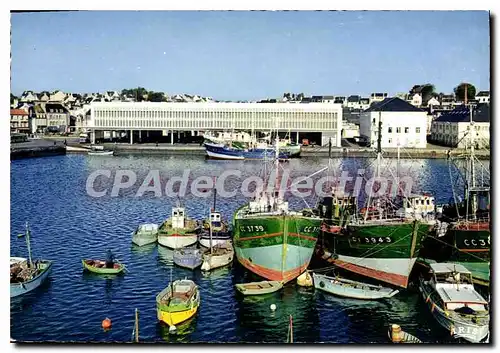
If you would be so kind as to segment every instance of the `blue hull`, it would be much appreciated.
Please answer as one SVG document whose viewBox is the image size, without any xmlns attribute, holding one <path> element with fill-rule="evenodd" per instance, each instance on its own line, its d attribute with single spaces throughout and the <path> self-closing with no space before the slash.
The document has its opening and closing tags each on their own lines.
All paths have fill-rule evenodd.
<svg viewBox="0 0 500 353">
<path fill-rule="evenodd" d="M 194 269 L 202 265 L 202 252 L 198 249 L 182 249 L 174 251 L 173 258 L 173 262 L 178 266 L 190 269 Z"/>
<path fill-rule="evenodd" d="M 273 148 L 267 149 L 246 149 L 248 150 L 237 149 L 218 144 L 210 143 L 206 142 L 205 145 L 207 155 L 209 158 L 218 159 L 242 160 L 247 159 L 275 159 L 275 151 Z M 280 159 L 289 159 L 289 152 L 282 152 L 278 154 Z"/>
<path fill-rule="evenodd" d="M 38 288 L 48 277 L 50 273 L 52 265 L 52 261 L 43 261 L 49 265 L 43 272 L 33 279 L 29 281 L 22 283 L 10 283 L 10 296 L 11 298 L 23 295 Z"/>
</svg>

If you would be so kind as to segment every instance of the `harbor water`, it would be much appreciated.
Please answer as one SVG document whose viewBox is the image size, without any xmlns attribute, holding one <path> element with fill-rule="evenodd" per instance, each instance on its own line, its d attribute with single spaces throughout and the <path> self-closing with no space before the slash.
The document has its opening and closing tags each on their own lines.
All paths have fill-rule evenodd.
<svg viewBox="0 0 500 353">
<path fill-rule="evenodd" d="M 150 170 L 159 170 L 164 191 L 166 179 L 183 174 L 188 169 L 190 182 L 199 176 L 219 176 L 225 170 L 241 170 L 243 177 L 257 174 L 263 163 L 258 161 L 211 161 L 195 156 L 117 156 L 105 157 L 81 155 L 67 155 L 42 158 L 11 161 L 11 256 L 27 256 L 26 243 L 16 236 L 23 232 L 26 220 L 30 223 L 33 257 L 54 261 L 49 281 L 35 291 L 21 297 L 11 299 L 11 338 L 18 341 L 97 342 L 131 342 L 134 323 L 134 310 L 139 309 L 139 335 L 142 342 L 261 342 L 285 343 L 287 337 L 289 315 L 293 316 L 294 342 L 365 343 L 388 343 L 387 330 L 389 324 L 396 323 L 425 342 L 457 342 L 437 324 L 413 285 L 390 299 L 379 301 L 361 301 L 338 298 L 289 283 L 281 291 L 262 297 L 243 297 L 236 293 L 235 284 L 255 279 L 236 262 L 231 266 L 206 273 L 175 267 L 172 262 L 173 251 L 155 244 L 139 247 L 131 244 L 132 233 L 140 223 L 159 223 L 166 219 L 177 199 L 164 194 L 156 195 L 151 191 L 137 197 L 138 188 Z M 170 281 L 171 271 L 174 279 L 186 277 L 195 281 L 200 287 L 201 303 L 198 313 L 194 318 L 178 326 L 175 334 L 169 333 L 168 327 L 157 320 L 155 297 Z M 401 160 L 399 170 L 412 176 L 414 192 L 429 192 L 435 195 L 437 204 L 448 202 L 453 196 L 450 183 L 450 171 L 446 159 Z M 107 249 L 112 250 L 118 260 L 128 266 L 125 275 L 107 277 L 83 273 L 81 262 L 83 258 L 104 258 Z M 290 161 L 282 166 L 296 176 L 306 176 L 325 167 L 330 161 L 325 158 L 304 158 Z M 204 198 L 191 195 L 189 188 L 182 201 L 190 218 L 201 219 L 207 216 L 214 199 L 210 196 Z M 112 196 L 113 178 L 120 169 L 137 173 L 137 185 Z M 335 170 L 350 170 L 355 179 L 358 169 L 372 169 L 372 159 L 331 159 Z M 227 220 L 231 220 L 233 212 L 248 199 L 239 192 L 234 197 L 217 199 L 217 207 Z M 90 197 L 86 188 L 89 175 L 98 170 L 111 170 L 111 177 L 96 179 L 95 188 L 108 193 L 101 197 Z M 313 195 L 305 198 L 290 196 L 290 209 L 296 209 L 314 205 L 316 199 Z M 112 319 L 112 329 L 106 332 L 100 326 L 105 317 Z M 226 183 L 231 190 L 239 187 L 237 180 L 228 178 Z M 390 160 L 391 168 L 396 168 L 396 160 Z M 274 311 L 269 310 L 271 303 L 278 308 Z"/>
</svg>

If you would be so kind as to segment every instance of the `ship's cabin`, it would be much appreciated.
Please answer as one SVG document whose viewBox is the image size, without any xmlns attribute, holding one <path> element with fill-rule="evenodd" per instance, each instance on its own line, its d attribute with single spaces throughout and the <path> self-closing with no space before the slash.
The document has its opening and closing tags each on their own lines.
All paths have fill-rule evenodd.
<svg viewBox="0 0 500 353">
<path fill-rule="evenodd" d="M 435 263 L 430 265 L 430 282 L 433 287 L 437 290 L 440 288 L 474 289 L 472 275 L 470 271 L 466 269 L 463 265 L 451 263 Z"/>
<path fill-rule="evenodd" d="M 288 211 L 288 202 L 284 201 L 280 196 L 279 191 L 275 191 L 271 193 L 265 192 L 261 192 L 254 200 L 249 202 L 249 213 L 282 213 Z"/>
<path fill-rule="evenodd" d="M 427 193 L 420 195 L 414 194 L 409 196 L 403 200 L 403 207 L 401 216 L 405 218 L 428 219 L 434 219 L 436 209 L 435 204 L 435 200 L 433 196 Z"/>
<path fill-rule="evenodd" d="M 175 228 L 184 228 L 185 214 L 185 209 L 182 207 L 176 207 L 172 209 L 172 227 Z"/>
<path fill-rule="evenodd" d="M 210 221 L 213 227 L 220 227 L 221 225 L 221 214 L 218 212 L 211 212 L 210 215 Z"/>
</svg>

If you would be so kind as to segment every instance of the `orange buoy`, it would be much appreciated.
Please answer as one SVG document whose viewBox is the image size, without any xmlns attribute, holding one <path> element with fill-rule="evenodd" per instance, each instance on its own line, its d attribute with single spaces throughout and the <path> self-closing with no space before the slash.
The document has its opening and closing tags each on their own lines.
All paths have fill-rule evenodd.
<svg viewBox="0 0 500 353">
<path fill-rule="evenodd" d="M 112 324 L 111 319 L 107 318 L 102 321 L 102 328 L 105 330 L 107 330 L 111 328 Z"/>
</svg>

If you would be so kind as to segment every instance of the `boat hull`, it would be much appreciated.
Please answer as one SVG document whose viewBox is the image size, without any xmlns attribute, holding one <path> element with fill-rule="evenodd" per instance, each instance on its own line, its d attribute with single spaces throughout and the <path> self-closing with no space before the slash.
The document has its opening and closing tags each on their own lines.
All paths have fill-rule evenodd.
<svg viewBox="0 0 500 353">
<path fill-rule="evenodd" d="M 273 148 L 266 149 L 262 148 L 250 149 L 239 149 L 223 146 L 225 145 L 210 143 L 205 143 L 205 147 L 208 158 L 217 159 L 239 160 L 250 159 L 258 160 L 265 159 L 271 159 L 275 158 L 275 152 Z M 289 158 L 289 154 L 286 152 L 280 152 L 279 157 L 281 159 L 285 159 Z"/>
<path fill-rule="evenodd" d="M 389 298 L 395 295 L 399 291 L 394 291 L 390 289 L 386 288 L 382 288 L 378 291 L 359 288 L 356 286 L 347 286 L 339 284 L 334 283 L 335 279 L 319 274 L 313 273 L 313 277 L 314 287 L 319 290 L 338 296 L 349 298 L 364 300 L 375 300 L 380 299 Z"/>
<path fill-rule="evenodd" d="M 285 283 L 294 279 L 304 272 L 307 268 L 311 259 L 319 233 L 321 219 L 300 216 L 283 215 L 271 216 L 273 215 L 248 218 L 241 218 L 235 217 L 233 230 L 235 251 L 238 261 L 250 271 L 266 279 Z"/>
<path fill-rule="evenodd" d="M 116 263 L 114 264 L 114 268 L 98 267 L 93 266 L 86 262 L 91 260 L 83 260 L 82 261 L 83 269 L 96 274 L 118 274 L 123 272 L 125 268 L 126 267 L 122 264 Z"/>
<path fill-rule="evenodd" d="M 194 269 L 202 265 L 202 252 L 198 249 L 181 249 L 174 251 L 173 257 L 173 262 L 178 266 L 190 269 Z"/>
<path fill-rule="evenodd" d="M 180 234 L 174 234 L 170 235 L 158 235 L 158 242 L 159 244 L 172 249 L 180 249 L 192 245 L 196 244 L 198 240 L 198 236 L 195 234 L 184 235 Z"/>
<path fill-rule="evenodd" d="M 43 261 L 46 267 L 45 270 L 32 280 L 22 283 L 10 283 L 10 296 L 11 298 L 20 296 L 32 291 L 37 288 L 46 281 L 50 274 L 52 266 L 52 262 L 47 260 Z"/>
<path fill-rule="evenodd" d="M 225 244 L 229 241 L 230 241 L 231 237 L 229 233 L 225 232 L 226 233 L 214 233 L 212 236 L 212 245 L 213 247 Z M 206 248 L 210 248 L 210 236 L 205 232 L 199 238 L 199 244 Z"/>
<path fill-rule="evenodd" d="M 349 225 L 341 234 L 325 236 L 325 246 L 322 250 L 322 258 L 341 268 L 397 286 L 407 288 L 409 276 L 418 257 L 422 242 L 431 230 L 431 225 L 415 221 L 413 222 L 400 222 L 376 224 Z"/>
<path fill-rule="evenodd" d="M 472 343 L 478 343 L 485 339 L 489 332 L 489 323 L 482 325 L 456 321 L 446 314 L 446 312 L 439 307 L 437 303 L 432 300 L 432 291 L 428 285 L 424 284 L 421 278 L 419 289 L 426 304 L 437 322 L 452 335 L 463 338 Z"/>
<path fill-rule="evenodd" d="M 202 255 L 203 264 L 202 262 L 201 270 L 205 271 L 209 271 L 218 268 L 229 265 L 233 261 L 234 255 L 234 251 L 232 247 L 227 249 L 227 251 L 220 252 L 217 250 L 213 253 L 208 252 Z"/>
<path fill-rule="evenodd" d="M 269 294 L 275 292 L 279 290 L 283 287 L 283 283 L 276 281 L 264 281 L 260 282 L 255 282 L 240 284 L 236 284 L 236 288 L 241 294 L 246 295 L 260 295 Z"/>
<path fill-rule="evenodd" d="M 174 326 L 186 321 L 192 317 L 197 313 L 198 306 L 197 306 L 185 311 L 174 312 L 164 311 L 157 307 L 157 316 L 158 320 L 163 322 L 170 326 Z"/>
<path fill-rule="evenodd" d="M 143 246 L 149 244 L 151 244 L 157 242 L 158 236 L 156 235 L 139 235 L 135 234 L 132 238 L 132 242 L 138 246 Z"/>
</svg>

